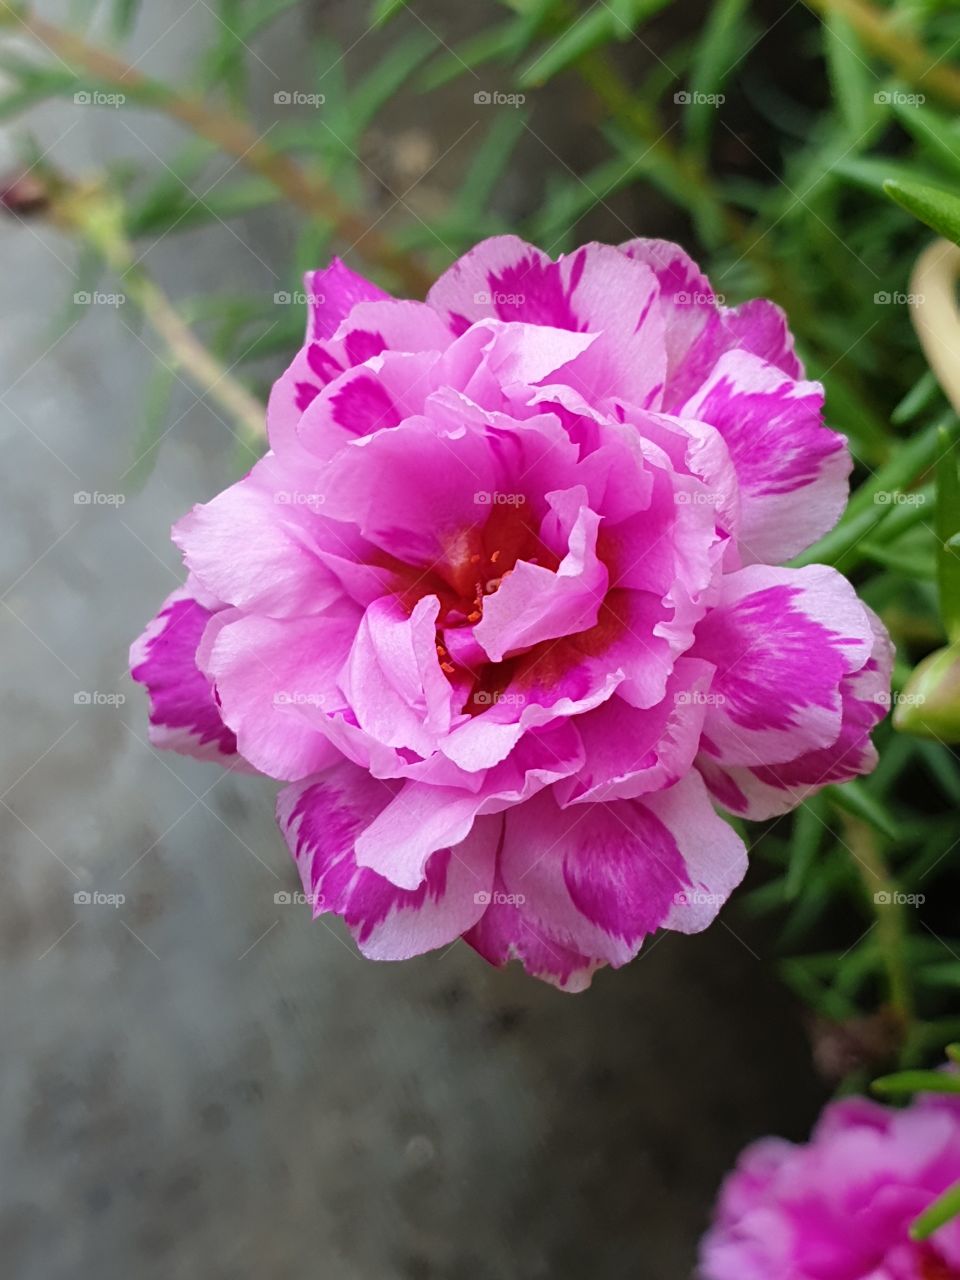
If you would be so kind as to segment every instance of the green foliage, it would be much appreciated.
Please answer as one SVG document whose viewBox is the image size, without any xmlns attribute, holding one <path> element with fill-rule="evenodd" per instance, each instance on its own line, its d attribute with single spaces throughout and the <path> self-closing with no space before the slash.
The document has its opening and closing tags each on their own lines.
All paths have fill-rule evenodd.
<svg viewBox="0 0 960 1280">
<path fill-rule="evenodd" d="M 916 182 L 890 179 L 884 183 L 884 190 L 900 205 L 942 236 L 956 243 L 960 243 L 960 198 L 946 191 Z"/>
</svg>

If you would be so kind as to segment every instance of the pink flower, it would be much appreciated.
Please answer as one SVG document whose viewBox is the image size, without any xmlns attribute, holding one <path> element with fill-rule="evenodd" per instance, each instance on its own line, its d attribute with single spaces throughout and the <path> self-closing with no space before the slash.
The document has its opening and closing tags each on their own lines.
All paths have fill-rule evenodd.
<svg viewBox="0 0 960 1280">
<path fill-rule="evenodd" d="M 938 1229 L 927 1243 L 914 1243 L 907 1234 L 911 1222 L 960 1177 L 960 1099 L 950 1095 L 927 1095 L 901 1111 L 858 1098 L 827 1106 L 808 1145 L 798 1146 L 772 1137 L 749 1146 L 722 1188 L 714 1225 L 701 1244 L 701 1280 L 957 1280 L 960 1275 L 960 1222 L 955 1220 Z"/>
<path fill-rule="evenodd" d="M 511 236 L 481 243 L 440 278 L 425 303 L 392 299 L 336 261 L 306 279 L 312 305 L 305 345 L 273 389 L 268 412 L 270 451 L 245 478 L 184 518 L 173 530 L 191 576 L 136 647 L 134 676 L 150 689 L 155 741 L 194 754 L 237 761 L 290 784 L 279 795 L 278 819 L 317 909 L 342 915 L 368 957 L 399 960 L 463 937 L 495 965 L 518 956 L 530 972 L 576 991 L 599 965 L 627 963 L 654 929 L 702 930 L 745 873 L 746 849 L 710 801 L 752 818 L 785 812 L 810 792 L 873 767 L 869 731 L 883 713 L 891 656 L 885 633 L 845 580 L 830 567 L 776 568 L 834 525 L 845 503 L 850 462 L 843 439 L 821 425 L 822 388 L 803 379 L 781 311 L 761 300 L 731 311 L 715 304 L 708 281 L 678 247 L 657 240 L 585 247 L 557 262 Z"/>
</svg>

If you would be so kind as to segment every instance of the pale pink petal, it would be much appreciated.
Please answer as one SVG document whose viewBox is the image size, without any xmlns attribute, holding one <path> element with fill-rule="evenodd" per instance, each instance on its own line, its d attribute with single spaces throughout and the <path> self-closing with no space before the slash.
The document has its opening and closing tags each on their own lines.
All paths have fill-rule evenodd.
<svg viewBox="0 0 960 1280">
<path fill-rule="evenodd" d="M 433 568 L 441 562 L 459 559 L 469 529 L 483 526 L 490 512 L 489 495 L 500 488 L 494 460 L 482 436 L 453 428 L 445 429 L 425 417 L 409 418 L 400 426 L 357 441 L 340 451 L 331 461 L 325 480 L 326 510 L 333 518 L 353 521 L 366 539 L 407 564 Z"/>
<path fill-rule="evenodd" d="M 205 504 L 198 505 L 174 526 L 173 539 L 183 551 L 185 564 L 200 582 L 224 603 L 278 617 L 319 612 L 334 603 L 342 593 L 341 585 L 316 553 L 326 539 L 322 517 L 323 493 L 316 476 L 288 471 L 269 453 L 242 479 Z"/>
<path fill-rule="evenodd" d="M 341 259 L 334 257 L 326 268 L 305 273 L 304 284 L 309 303 L 309 317 L 308 336 L 316 340 L 331 338 L 343 320 L 357 304 L 370 301 L 385 300 L 390 296 L 371 282 L 353 272 Z"/>
<path fill-rule="evenodd" d="M 790 762 L 749 768 L 742 765 L 724 767 L 704 754 L 697 763 L 717 801 L 732 812 L 756 820 L 764 820 L 788 812 L 825 785 L 844 782 L 870 772 L 876 763 L 876 752 L 870 740 L 870 732 L 887 713 L 890 702 L 890 676 L 894 654 L 889 638 L 880 621 L 867 609 L 875 637 L 871 655 L 860 669 L 842 678 L 839 690 L 842 701 L 842 720 L 839 735 L 830 745 L 803 754 Z"/>
<path fill-rule="evenodd" d="M 601 706 L 577 718 L 576 727 L 584 746 L 585 764 L 576 775 L 555 785 L 554 792 L 561 806 L 631 798 L 672 786 L 690 771 L 698 749 L 714 670 L 710 663 L 680 657 L 675 666 L 662 702 L 646 710 L 637 709 L 616 695 Z"/>
<path fill-rule="evenodd" d="M 196 653 L 205 629 L 213 614 L 183 588 L 168 596 L 157 615 L 130 649 L 131 677 L 147 689 L 150 703 L 150 740 L 155 746 L 231 766 L 238 760 L 236 738 L 223 721 L 211 680 L 197 668 Z"/>
<path fill-rule="evenodd" d="M 363 437 L 397 426 L 406 418 L 423 411 L 425 400 L 435 383 L 434 374 L 438 359 L 435 352 L 413 353 L 387 352 L 337 375 L 318 393 L 301 417 L 296 429 L 297 442 L 313 460 L 326 462 L 345 446 Z"/>
<path fill-rule="evenodd" d="M 698 625 L 691 655 L 704 659 L 717 667 L 704 726 L 703 746 L 705 754 L 723 765 L 776 765 L 833 744 L 840 734 L 842 714 L 841 679 L 865 664 L 875 643 L 870 617 L 848 582 L 832 568 L 814 565 L 798 570 L 752 566 L 725 577 L 720 602 Z"/>
<path fill-rule="evenodd" d="M 518 561 L 484 602 L 482 619 L 473 627 L 473 635 L 492 661 L 499 662 L 509 653 L 516 653 L 541 642 L 583 631 L 595 625 L 608 583 L 607 568 L 597 559 L 596 547 L 599 516 L 581 503 L 587 496 L 581 488 L 572 527 L 569 523 L 572 511 L 561 517 L 568 549 L 555 572 L 543 566 L 522 560 Z M 547 496 L 560 501 L 560 494 Z"/>
<path fill-rule="evenodd" d="M 496 818 L 478 819 L 468 837 L 454 847 L 439 849 L 429 858 L 422 883 L 414 889 L 401 889 L 373 871 L 358 866 L 353 852 L 357 836 L 390 798 L 390 789 L 353 765 L 343 764 L 285 789 L 278 798 L 277 817 L 298 866 L 306 895 L 313 902 L 315 916 L 330 912 L 340 915 L 350 928 L 362 952 L 374 960 L 401 960 L 449 944 L 474 925 L 484 912 L 492 890 L 496 852 L 503 820 Z"/>
<path fill-rule="evenodd" d="M 658 408 L 666 374 L 663 323 L 657 304 L 658 288 L 653 273 L 641 263 L 633 262 L 611 246 L 590 244 L 556 261 L 515 237 L 505 236 L 482 241 L 449 269 L 430 290 L 427 300 L 458 336 L 476 321 L 489 317 L 600 335 L 597 341 L 570 365 L 562 380 L 601 399 L 617 392 L 641 407 Z"/>
<path fill-rule="evenodd" d="M 660 289 L 660 308 L 664 321 L 668 368 L 663 408 L 673 413 L 706 379 L 724 352 L 740 350 L 751 353 L 776 366 L 793 379 L 803 378 L 803 368 L 796 356 L 784 313 L 775 303 L 760 299 L 749 301 L 736 308 L 726 308 L 723 297 L 715 293 L 710 281 L 680 246 L 661 239 L 636 239 L 620 246 L 628 256 L 647 265 L 655 273 Z"/>
<path fill-rule="evenodd" d="M 489 903 L 480 919 L 464 936 L 464 940 L 491 964 L 501 968 L 512 960 L 519 960 L 530 975 L 545 981 L 568 993 L 580 992 L 588 988 L 599 962 L 574 952 L 547 934 L 537 921 L 526 916 L 514 897 L 506 891 L 502 879 L 497 877 Z"/>
<path fill-rule="evenodd" d="M 336 682 L 359 621 L 360 611 L 346 605 L 336 615 L 298 619 L 276 619 L 242 614 L 232 609 L 219 614 L 209 625 L 199 657 L 203 669 L 216 685 L 224 720 L 236 734 L 241 753 L 266 775 L 292 782 L 332 764 L 339 755 L 315 721 L 332 714 L 345 704 Z"/>
<path fill-rule="evenodd" d="M 823 389 L 817 383 L 794 381 L 774 366 L 744 351 L 733 351 L 721 357 L 702 387 L 679 409 L 679 416 L 699 419 L 714 425 L 725 439 L 740 479 L 742 505 L 739 543 L 745 562 L 780 562 L 799 553 L 834 526 L 846 504 L 851 461 L 844 437 L 822 426 Z"/>
<path fill-rule="evenodd" d="M 361 729 L 386 746 L 409 749 L 425 756 L 435 749 L 438 738 L 464 719 L 454 705 L 454 691 L 441 670 L 436 645 L 436 628 L 439 603 L 436 596 L 423 596 L 409 613 L 395 597 L 385 596 L 367 607 L 341 676 L 341 687 Z"/>
<path fill-rule="evenodd" d="M 646 936 L 665 924 L 685 930 L 705 927 L 742 876 L 746 863 L 745 849 L 735 834 L 711 809 L 704 786 L 691 774 L 675 787 L 643 798 L 559 810 L 552 792 L 542 792 L 508 813 L 500 866 L 507 892 L 523 898 L 523 909 L 565 947 L 618 967 L 636 956 Z"/>
<path fill-rule="evenodd" d="M 358 864 L 370 867 L 401 887 L 414 889 L 423 879 L 427 859 L 436 849 L 451 846 L 465 838 L 478 814 L 489 815 L 513 808 L 541 789 L 576 771 L 583 759 L 578 734 L 569 724 L 563 724 L 526 734 L 510 758 L 488 771 L 480 788 L 470 792 L 409 781 L 357 840 L 356 852 Z"/>
</svg>

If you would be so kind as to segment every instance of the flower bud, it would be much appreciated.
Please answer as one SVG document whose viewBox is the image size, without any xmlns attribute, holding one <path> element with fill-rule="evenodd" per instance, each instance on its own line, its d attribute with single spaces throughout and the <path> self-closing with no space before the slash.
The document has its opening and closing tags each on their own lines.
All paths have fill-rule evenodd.
<svg viewBox="0 0 960 1280">
<path fill-rule="evenodd" d="M 922 737 L 933 738 L 949 743 L 960 743 L 960 644 L 954 644 L 931 654 L 918 665 L 910 677 L 898 701 L 893 717 L 895 729 Z"/>
<path fill-rule="evenodd" d="M 47 183 L 42 177 L 32 173 L 14 173 L 5 175 L 0 180 L 0 206 L 6 211 L 20 218 L 44 212 L 50 203 L 50 191 Z"/>
</svg>

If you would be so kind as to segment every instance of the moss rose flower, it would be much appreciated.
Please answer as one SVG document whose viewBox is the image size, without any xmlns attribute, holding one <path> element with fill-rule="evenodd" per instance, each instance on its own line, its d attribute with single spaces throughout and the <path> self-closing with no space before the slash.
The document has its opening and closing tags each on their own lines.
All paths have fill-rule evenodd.
<svg viewBox="0 0 960 1280">
<path fill-rule="evenodd" d="M 517 956 L 531 973 L 576 991 L 599 965 L 627 963 L 656 928 L 697 931 L 709 923 L 746 870 L 745 846 L 713 805 L 753 818 L 783 813 L 820 786 L 862 773 L 874 763 L 868 734 L 888 703 L 889 641 L 845 579 L 830 567 L 778 568 L 834 525 L 845 504 L 850 461 L 844 439 L 823 426 L 821 386 L 804 380 L 782 312 L 765 300 L 727 310 L 683 250 L 661 240 L 586 246 L 556 261 L 512 236 L 483 241 L 439 278 L 425 302 L 395 300 L 336 261 L 306 279 L 311 311 L 305 344 L 274 388 L 268 410 L 269 452 L 244 479 L 183 518 L 173 530 L 190 575 L 134 648 L 132 674 L 150 690 L 155 741 L 192 754 L 244 764 L 284 782 L 277 815 L 316 910 L 342 915 L 367 956 L 398 960 L 463 938 L 495 965 Z"/>
<path fill-rule="evenodd" d="M 825 1110 L 809 1143 L 800 1146 L 772 1137 L 750 1145 L 723 1186 L 713 1227 L 703 1241 L 700 1275 L 703 1280 L 958 1280 L 960 1276 L 960 1219 L 945 1224 L 923 1243 L 910 1240 L 909 1225 L 960 1177 L 960 1102 L 955 1095 L 927 1095 L 901 1111 L 858 1098 L 829 1105 Z"/>
</svg>

